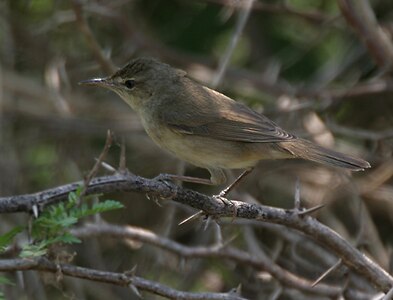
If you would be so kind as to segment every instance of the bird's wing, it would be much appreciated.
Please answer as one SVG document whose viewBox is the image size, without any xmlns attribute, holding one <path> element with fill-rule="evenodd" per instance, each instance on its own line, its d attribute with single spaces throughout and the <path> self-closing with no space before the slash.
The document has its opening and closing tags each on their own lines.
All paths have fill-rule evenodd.
<svg viewBox="0 0 393 300">
<path fill-rule="evenodd" d="M 222 105 L 218 105 L 220 109 L 201 109 L 197 105 L 191 114 L 186 115 L 177 113 L 170 113 L 165 115 L 163 119 L 164 123 L 173 130 L 182 134 L 204 136 L 215 139 L 233 141 L 255 143 L 280 142 L 291 140 L 297 137 L 288 133 L 275 124 L 273 121 L 242 104 L 234 101 L 226 101 Z"/>
</svg>

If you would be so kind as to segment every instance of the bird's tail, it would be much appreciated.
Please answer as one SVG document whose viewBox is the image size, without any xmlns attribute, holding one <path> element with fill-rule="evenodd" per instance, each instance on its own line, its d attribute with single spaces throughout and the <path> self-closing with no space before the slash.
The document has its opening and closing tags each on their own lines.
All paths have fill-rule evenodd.
<svg viewBox="0 0 393 300">
<path fill-rule="evenodd" d="M 296 157 L 308 160 L 327 165 L 349 169 L 353 171 L 360 171 L 371 167 L 369 163 L 362 159 L 357 158 L 335 151 L 328 149 L 306 140 L 300 139 L 290 141 L 281 143 L 280 145 Z"/>
</svg>

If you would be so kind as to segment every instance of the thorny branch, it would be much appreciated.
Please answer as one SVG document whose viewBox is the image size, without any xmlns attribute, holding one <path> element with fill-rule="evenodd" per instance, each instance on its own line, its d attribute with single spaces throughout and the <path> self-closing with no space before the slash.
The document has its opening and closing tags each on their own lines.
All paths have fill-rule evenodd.
<svg viewBox="0 0 393 300">
<path fill-rule="evenodd" d="M 235 209 L 237 218 L 242 218 L 271 223 L 281 224 L 300 231 L 314 239 L 341 259 L 345 265 L 374 284 L 374 285 L 386 293 L 393 285 L 393 278 L 379 266 L 335 232 L 312 217 L 299 215 L 297 210 L 288 210 L 261 205 L 251 204 L 233 200 L 234 207 L 225 205 L 219 200 L 213 197 L 205 195 L 189 189 L 179 187 L 169 182 L 164 182 L 153 179 L 148 179 L 127 173 L 95 178 L 90 183 L 86 191 L 86 195 L 99 193 L 122 192 L 140 192 L 181 203 L 203 211 L 207 214 L 216 218 L 223 217 L 232 217 Z M 34 206 L 42 208 L 48 205 L 67 199 L 68 193 L 75 190 L 82 182 L 77 182 L 32 194 L 0 198 L 0 213 L 21 212 L 31 212 Z"/>
<path fill-rule="evenodd" d="M 78 237 L 83 238 L 87 238 L 97 236 L 107 236 L 115 238 L 132 239 L 140 242 L 147 243 L 174 253 L 185 259 L 190 258 L 207 258 L 224 259 L 236 262 L 240 264 L 251 266 L 257 270 L 263 270 L 268 272 L 283 284 L 310 293 L 323 295 L 331 297 L 336 297 L 342 294 L 343 291 L 341 287 L 322 284 L 314 288 L 310 287 L 312 282 L 283 269 L 272 261 L 267 257 L 256 257 L 244 251 L 231 247 L 227 247 L 219 245 L 192 247 L 185 246 L 163 237 L 158 236 L 154 232 L 141 228 L 130 226 L 125 227 L 106 224 L 87 224 L 86 226 L 73 230 L 72 233 Z"/>
<path fill-rule="evenodd" d="M 370 295 L 351 288 L 344 289 L 338 286 L 323 284 L 312 286 L 312 282 L 280 267 L 267 256 L 254 255 L 234 247 L 217 245 L 192 247 L 183 245 L 165 237 L 158 235 L 151 231 L 142 228 L 131 226 L 120 226 L 103 223 L 90 223 L 75 229 L 70 232 L 80 238 L 108 237 L 120 240 L 131 240 L 154 246 L 163 249 L 179 256 L 179 260 L 197 258 L 212 258 L 220 260 L 229 260 L 238 264 L 251 267 L 258 271 L 266 271 L 279 281 L 282 285 L 300 290 L 311 294 L 329 297 L 338 297 L 341 295 L 345 295 L 352 299 L 368 299 Z M 130 271 L 122 274 L 75 267 L 68 265 L 57 265 L 57 269 L 61 270 L 62 274 L 87 279 L 94 281 L 105 282 L 120 285 L 127 285 L 128 282 L 138 288 L 148 291 L 152 291 L 151 288 L 140 285 L 142 278 L 133 276 L 129 276 Z M 42 270 L 42 268 L 50 263 L 44 259 L 38 259 L 32 264 L 23 260 L 13 259 L 8 260 L 0 260 L 0 271 L 7 271 L 26 270 L 26 268 L 33 270 Z M 197 299 L 201 295 L 196 295 L 189 293 L 187 299 Z M 219 294 L 214 294 L 216 298 L 212 296 L 205 299 L 221 299 Z M 149 281 L 145 280 L 147 286 L 154 285 L 160 285 Z M 178 299 L 181 292 L 173 291 L 177 294 Z M 49 268 L 44 270 L 51 272 L 53 271 Z M 169 288 L 163 287 L 161 288 L 166 291 Z M 163 296 L 163 292 L 159 293 L 155 293 Z M 72 269 L 77 271 L 75 272 L 68 271 Z M 209 293 L 203 293 L 207 297 Z M 232 299 L 241 299 L 236 297 Z"/>
<path fill-rule="evenodd" d="M 57 264 L 44 258 L 39 258 L 35 259 L 18 259 L 0 260 L 0 271 L 33 270 L 55 273 L 59 272 L 63 275 L 84 279 L 128 287 L 139 295 L 138 289 L 149 292 L 171 299 L 178 299 L 195 300 L 199 299 L 218 300 L 245 300 L 245 299 L 234 294 L 226 293 L 196 293 L 179 291 L 159 283 L 136 276 L 132 272 L 118 273 L 98 270 L 75 266 L 68 264 Z"/>
<path fill-rule="evenodd" d="M 233 201 L 239 221 L 249 221 L 281 224 L 307 234 L 333 253 L 350 268 L 371 281 L 375 286 L 388 293 L 384 299 L 391 297 L 392 277 L 333 231 L 307 215 L 303 217 L 297 210 L 287 210 Z M 213 257 L 232 260 L 259 269 L 266 270 L 285 286 L 293 287 L 307 292 L 334 297 L 354 291 L 341 287 L 319 284 L 312 289 L 310 282 L 287 271 L 271 261 L 265 261 L 270 257 L 256 258 L 243 251 L 229 247 L 186 247 L 171 240 L 160 237 L 149 231 L 138 231 L 130 227 L 124 228 L 99 224 L 76 229 L 76 234 L 116 235 L 139 240 L 162 248 L 185 257 Z M 130 174 L 124 174 L 85 180 L 89 183 L 86 194 L 105 193 L 116 191 L 133 191 L 151 194 L 157 197 L 170 198 L 174 201 L 191 206 L 217 218 L 228 216 L 232 217 L 233 207 L 224 206 L 213 198 L 190 190 L 180 188 L 171 184 L 143 178 Z M 44 259 L 38 259 L 34 261 L 20 260 L 0 260 L 0 270 L 19 270 L 31 269 L 52 272 L 62 271 L 65 275 L 128 286 L 135 291 L 139 289 L 153 292 L 169 298 L 184 299 L 242 299 L 234 295 L 224 294 L 204 294 L 184 293 L 134 275 L 98 271 L 64 264 L 55 264 Z M 227 73 L 230 80 L 245 79 L 262 90 L 277 96 L 284 94 L 297 97 L 324 99 L 328 102 L 323 108 L 349 98 L 359 96 L 367 96 L 391 91 L 393 87 L 391 80 L 385 78 L 370 82 L 356 84 L 353 88 L 317 90 L 292 86 L 283 81 L 272 82 L 263 78 L 259 74 L 231 68 Z M 367 1 L 360 0 L 357 9 L 347 10 L 345 5 L 350 6 L 357 2 L 349 0 L 338 0 L 342 7 L 342 13 L 358 35 L 364 42 L 370 54 L 383 70 L 392 66 L 392 57 L 391 44 L 385 37 L 374 17 Z M 83 182 L 80 182 L 29 195 L 0 198 L 0 212 L 28 212 L 41 210 L 46 206 L 66 199 L 69 192 L 74 190 Z M 131 31 L 138 34 L 128 34 L 138 46 L 174 60 L 182 61 L 187 64 L 195 59 L 159 43 L 139 33 L 140 28 L 132 29 L 131 23 L 122 16 L 111 14 L 109 8 L 105 10 L 109 18 L 115 18 L 123 32 Z M 83 15 L 81 1 L 73 0 L 73 10 L 77 24 L 94 56 L 106 73 L 110 73 L 115 69 L 100 47 Z M 322 25 L 336 18 L 317 11 L 300 11 L 285 3 L 274 5 L 255 2 L 251 9 L 297 16 L 313 23 Z M 4 76 L 4 84 L 8 89 L 31 96 L 32 90 L 44 94 L 37 99 L 50 97 L 45 90 L 28 88 L 19 82 L 23 79 L 15 80 L 9 76 Z M 361 132 L 366 139 L 377 140 L 391 136 L 391 129 L 380 133 Z M 207 0 L 221 5 L 241 7 L 245 4 L 224 0 Z M 318 109 L 314 101 L 302 106 Z M 359 17 L 358 12 L 366 11 L 365 18 Z M 352 296 L 355 300 L 361 298 Z"/>
</svg>

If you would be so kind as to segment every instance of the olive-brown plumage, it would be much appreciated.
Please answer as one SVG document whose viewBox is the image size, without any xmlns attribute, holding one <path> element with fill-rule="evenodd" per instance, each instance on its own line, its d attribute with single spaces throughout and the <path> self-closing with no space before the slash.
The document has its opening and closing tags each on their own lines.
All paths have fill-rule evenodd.
<svg viewBox="0 0 393 300">
<path fill-rule="evenodd" d="M 218 92 L 197 83 L 187 77 L 185 72 L 149 58 L 139 58 L 132 61 L 114 74 L 106 78 L 89 80 L 81 83 L 104 87 L 114 91 L 137 112 L 148 135 L 161 147 L 169 151 L 179 158 L 197 166 L 208 169 L 211 174 L 211 183 L 218 184 L 225 182 L 224 169 L 232 169 L 251 168 L 263 159 L 302 158 L 327 165 L 349 169 L 355 171 L 362 170 L 371 166 L 364 160 L 340 153 L 317 145 L 286 132 L 265 116 L 254 111 L 248 107 Z"/>
</svg>

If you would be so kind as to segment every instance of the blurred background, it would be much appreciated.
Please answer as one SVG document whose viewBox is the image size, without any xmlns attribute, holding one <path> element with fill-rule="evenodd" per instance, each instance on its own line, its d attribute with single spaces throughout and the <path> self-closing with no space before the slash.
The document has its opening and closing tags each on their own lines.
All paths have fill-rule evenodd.
<svg viewBox="0 0 393 300">
<path fill-rule="evenodd" d="M 373 169 L 352 174 L 302 161 L 264 161 L 241 183 L 231 198 L 292 209 L 296 179 L 300 181 L 302 204 L 307 207 L 325 203 L 327 207 L 315 214 L 318 218 L 368 254 L 387 270 L 391 270 L 393 211 L 393 95 L 392 62 L 379 43 L 365 35 L 351 14 L 367 9 L 379 23 L 369 23 L 369 15 L 365 15 L 363 21 L 385 37 L 385 43 L 392 45 L 393 27 L 393 2 L 389 0 L 370 1 L 371 7 L 361 6 L 368 1 L 358 1 L 359 6 L 346 11 L 344 0 L 258 0 L 247 10 L 250 1 L 215 0 L 122 0 L 108 1 L 4 0 L 0 5 L 0 196 L 30 193 L 83 179 L 92 168 L 104 145 L 107 129 L 113 130 L 115 142 L 104 161 L 116 168 L 119 164 L 120 144 L 124 138 L 128 170 L 149 179 L 161 173 L 184 173 L 191 176 L 208 177 L 208 172 L 182 163 L 157 147 L 146 135 L 135 113 L 116 94 L 103 90 L 78 86 L 80 80 L 109 75 L 114 67 L 120 67 L 135 57 L 150 56 L 187 71 L 188 75 L 203 84 L 212 87 L 266 115 L 288 131 L 326 146 L 368 160 Z M 76 247 L 68 247 L 67 251 L 76 253 L 73 264 L 120 273 L 138 264 L 138 275 L 166 284 L 178 290 L 225 292 L 241 283 L 244 297 L 251 299 L 323 299 L 289 288 L 258 270 L 229 261 L 208 258 L 187 261 L 185 268 L 179 268 L 179 258 L 152 246 L 122 240 L 91 238 Z M 260 250 L 282 267 L 311 280 L 315 279 L 336 261 L 327 251 L 318 257 L 310 256 L 306 246 L 312 242 L 300 234 L 275 226 L 236 221 L 221 223 L 223 241 L 235 237 L 231 244 L 250 252 L 250 231 Z M 160 201 L 161 207 L 141 194 L 128 193 L 107 196 L 122 202 L 127 208 L 102 215 L 107 222 L 142 227 L 188 246 L 212 245 L 215 241 L 215 225 L 205 226 L 202 218 L 180 226 L 176 224 L 196 211 L 167 201 Z M 8 287 L 6 295 L 11 299 L 134 299 L 129 289 L 105 284 L 66 278 L 60 282 L 33 272 L 10 276 L 20 288 Z M 16 225 L 25 225 L 29 216 L 17 214 L 0 217 L 1 234 Z M 341 269 L 325 280 L 328 284 L 341 284 L 347 273 Z M 207 194 L 216 194 L 224 187 L 186 186 Z M 371 285 L 362 285 L 354 279 L 350 283 L 367 292 L 373 291 Z M 145 294 L 146 299 L 162 299 L 151 294 Z M 109 174 L 103 168 L 98 175 Z"/>
</svg>

